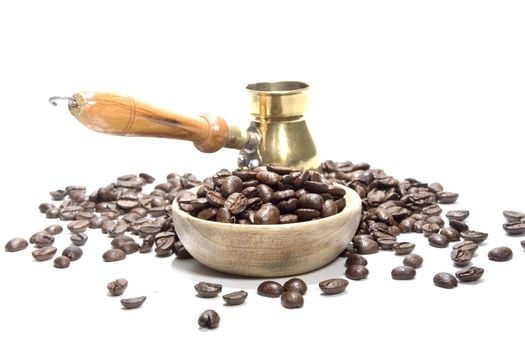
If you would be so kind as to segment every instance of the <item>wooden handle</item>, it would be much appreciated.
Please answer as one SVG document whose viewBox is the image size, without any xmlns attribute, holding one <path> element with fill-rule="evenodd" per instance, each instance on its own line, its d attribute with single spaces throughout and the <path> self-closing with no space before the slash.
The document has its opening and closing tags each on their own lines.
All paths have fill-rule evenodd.
<svg viewBox="0 0 525 350">
<path fill-rule="evenodd" d="M 199 151 L 208 153 L 217 151 L 224 146 L 228 138 L 228 126 L 223 118 L 212 114 L 195 117 L 190 117 L 163 110 L 136 100 L 129 96 L 97 92 L 80 92 L 73 96 L 74 102 L 69 105 L 70 112 L 83 124 L 95 131 L 109 134 L 127 136 L 146 136 L 178 139 L 192 141 Z"/>
</svg>

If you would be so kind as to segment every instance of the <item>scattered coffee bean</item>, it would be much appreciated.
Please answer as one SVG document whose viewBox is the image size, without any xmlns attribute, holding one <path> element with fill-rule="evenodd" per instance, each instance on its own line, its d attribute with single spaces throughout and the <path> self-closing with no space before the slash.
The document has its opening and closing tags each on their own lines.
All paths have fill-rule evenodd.
<svg viewBox="0 0 525 350">
<path fill-rule="evenodd" d="M 66 268 L 70 266 L 70 259 L 66 256 L 60 256 L 54 259 L 54 267 L 59 268 Z"/>
<path fill-rule="evenodd" d="M 335 278 L 331 279 L 325 280 L 319 283 L 319 287 L 323 293 L 327 295 L 331 295 L 343 293 L 346 289 L 349 283 L 348 280 L 340 278 Z"/>
<path fill-rule="evenodd" d="M 68 257 L 71 261 L 75 261 L 78 260 L 82 257 L 83 253 L 82 249 L 79 247 L 75 245 L 70 245 L 64 249 L 62 253 L 62 255 Z"/>
<path fill-rule="evenodd" d="M 200 283 L 194 285 L 194 287 L 197 292 L 199 297 L 206 298 L 213 298 L 217 296 L 222 290 L 222 285 L 220 284 L 216 284 L 208 282 L 198 282 Z"/>
<path fill-rule="evenodd" d="M 281 302 L 282 306 L 289 309 L 294 308 L 301 308 L 304 304 L 304 300 L 303 296 L 300 292 L 296 291 L 284 291 L 281 297 Z"/>
<path fill-rule="evenodd" d="M 524 218 L 525 218 L 525 213 L 514 211 L 509 211 L 507 210 L 502 212 L 506 220 L 510 222 L 517 222 Z"/>
<path fill-rule="evenodd" d="M 43 261 L 51 259 L 55 254 L 57 250 L 57 248 L 52 246 L 45 246 L 47 247 L 40 248 L 33 251 L 32 254 L 33 258 L 38 261 Z"/>
<path fill-rule="evenodd" d="M 447 238 L 443 235 L 436 233 L 434 233 L 428 237 L 428 241 L 431 246 L 439 248 L 443 248 L 448 247 L 449 242 Z"/>
<path fill-rule="evenodd" d="M 457 193 L 449 192 L 438 192 L 437 196 L 438 202 L 438 203 L 443 204 L 450 204 L 454 203 L 457 199 L 459 195 Z"/>
<path fill-rule="evenodd" d="M 459 281 L 464 282 L 473 282 L 479 280 L 482 276 L 484 272 L 484 269 L 478 267 L 472 266 L 460 270 L 455 273 L 456 276 Z"/>
<path fill-rule="evenodd" d="M 449 226 L 455 229 L 460 233 L 469 230 L 469 226 L 466 224 L 464 222 L 453 219 L 454 220 L 449 220 Z"/>
<path fill-rule="evenodd" d="M 52 200 L 57 201 L 63 200 L 64 199 L 66 195 L 66 191 L 62 190 L 57 190 L 55 191 L 50 191 L 49 193 L 52 199 Z"/>
<path fill-rule="evenodd" d="M 416 271 L 413 267 L 407 266 L 399 266 L 395 268 L 391 271 L 391 273 L 392 279 L 397 280 L 409 280 L 414 279 L 416 275 Z"/>
<path fill-rule="evenodd" d="M 497 247 L 492 249 L 488 252 L 488 256 L 489 260 L 491 260 L 501 262 L 507 261 L 512 259 L 513 255 L 513 253 L 511 249 L 507 247 L 503 246 L 501 247 Z"/>
<path fill-rule="evenodd" d="M 142 297 L 129 298 L 121 299 L 120 301 L 122 305 L 125 309 L 135 309 L 141 307 L 144 303 L 146 299 L 146 296 L 140 296 Z"/>
<path fill-rule="evenodd" d="M 61 217 L 60 216 L 60 214 L 58 208 L 53 207 L 51 208 L 50 208 L 45 212 L 46 218 L 52 219 Z"/>
<path fill-rule="evenodd" d="M 487 233 L 480 232 L 478 231 L 468 230 L 466 231 L 460 232 L 461 237 L 465 240 L 469 240 L 479 244 L 487 239 L 488 235 Z"/>
<path fill-rule="evenodd" d="M 261 283 L 258 287 L 257 292 L 259 295 L 267 297 L 274 298 L 280 297 L 283 292 L 283 288 L 282 285 L 277 282 L 273 281 L 266 281 Z"/>
<path fill-rule="evenodd" d="M 302 280 L 298 278 L 293 278 L 289 280 L 283 285 L 283 294 L 284 292 L 293 291 L 298 292 L 303 295 L 305 294 L 307 290 L 307 286 L 305 282 Z"/>
<path fill-rule="evenodd" d="M 451 274 L 446 272 L 440 272 L 435 275 L 433 279 L 434 284 L 439 287 L 447 289 L 451 289 L 457 287 L 458 284 L 458 280 Z"/>
<path fill-rule="evenodd" d="M 85 233 L 74 233 L 70 235 L 70 240 L 74 245 L 78 246 L 82 246 L 87 242 L 88 238 L 87 234 Z"/>
<path fill-rule="evenodd" d="M 123 250 L 127 255 L 135 253 L 139 251 L 141 246 L 141 245 L 135 242 L 124 242 L 120 247 L 119 249 Z"/>
<path fill-rule="evenodd" d="M 29 244 L 26 239 L 20 238 L 13 238 L 5 244 L 5 247 L 4 247 L 7 252 L 14 252 L 19 251 L 25 249 L 28 245 Z"/>
<path fill-rule="evenodd" d="M 503 224 L 503 229 L 510 235 L 519 235 L 525 233 L 525 222 L 517 221 L 513 221 L 515 222 L 508 222 Z"/>
<path fill-rule="evenodd" d="M 112 262 L 121 260 L 125 260 L 126 254 L 123 250 L 119 249 L 110 249 L 104 253 L 102 257 L 105 262 Z"/>
<path fill-rule="evenodd" d="M 406 266 L 409 266 L 415 269 L 420 268 L 423 262 L 423 258 L 420 255 L 412 253 L 405 256 L 403 260 L 403 264 Z"/>
<path fill-rule="evenodd" d="M 376 253 L 380 250 L 380 246 L 377 242 L 370 238 L 365 238 L 367 239 L 361 239 L 357 241 L 354 243 L 354 247 L 357 253 L 362 254 L 371 254 Z"/>
<path fill-rule="evenodd" d="M 368 263 L 367 259 L 360 255 L 354 253 L 350 253 L 349 252 L 348 257 L 345 263 L 345 267 L 347 267 L 351 265 L 359 265 L 366 266 Z"/>
<path fill-rule="evenodd" d="M 395 244 L 393 248 L 394 251 L 396 255 L 404 255 L 409 254 L 414 250 L 415 246 L 415 244 L 410 242 L 400 242 L 396 244 Z"/>
<path fill-rule="evenodd" d="M 523 249 L 525 249 L 525 240 L 522 240 L 520 243 Z"/>
<path fill-rule="evenodd" d="M 55 205 L 54 205 L 50 203 L 43 203 L 39 205 L 39 209 L 41 213 L 46 213 L 49 209 L 54 208 L 56 209 Z"/>
<path fill-rule="evenodd" d="M 75 220 L 77 221 L 73 221 L 68 224 L 67 227 L 72 233 L 80 233 L 85 232 L 89 225 L 89 221 L 87 220 Z"/>
<path fill-rule="evenodd" d="M 439 224 L 435 223 L 430 223 L 428 222 L 424 224 L 421 227 L 425 237 L 429 237 L 431 235 L 439 232 L 441 228 Z"/>
<path fill-rule="evenodd" d="M 478 248 L 478 244 L 472 241 L 465 240 L 465 241 L 460 242 L 453 245 L 453 250 L 461 249 L 462 250 L 466 251 L 470 251 L 474 254 Z"/>
<path fill-rule="evenodd" d="M 447 238 L 449 242 L 453 242 L 458 241 L 462 238 L 461 237 L 458 231 L 455 229 L 451 227 L 445 227 L 440 230 L 439 234 Z"/>
<path fill-rule="evenodd" d="M 115 296 L 119 296 L 123 294 L 128 285 L 128 281 L 124 278 L 120 278 L 115 280 L 108 283 L 107 286 L 108 291 L 110 295 Z"/>
<path fill-rule="evenodd" d="M 349 279 L 356 280 L 360 280 L 364 279 L 368 276 L 369 272 L 367 268 L 365 266 L 359 265 L 351 265 L 346 269 L 345 274 Z"/>
<path fill-rule="evenodd" d="M 469 215 L 470 214 L 468 210 L 450 210 L 452 211 L 448 211 L 445 215 L 449 220 L 463 221 L 467 219 Z"/>
<path fill-rule="evenodd" d="M 63 230 L 62 226 L 61 226 L 57 224 L 53 224 L 45 228 L 45 231 L 52 235 L 56 235 L 61 233 Z"/>
<path fill-rule="evenodd" d="M 456 266 L 463 267 L 468 265 L 471 261 L 473 257 L 474 253 L 475 252 L 471 250 L 457 249 L 453 249 L 450 256 L 453 262 Z"/>
<path fill-rule="evenodd" d="M 214 329 L 218 327 L 220 322 L 220 317 L 216 311 L 212 310 L 206 310 L 199 316 L 198 321 L 198 325 L 203 328 L 212 329 Z"/>
<path fill-rule="evenodd" d="M 245 301 L 248 295 L 248 293 L 244 291 L 236 291 L 238 292 L 234 292 L 223 295 L 223 299 L 226 303 L 227 304 L 232 306 L 237 305 L 243 304 Z"/>
</svg>

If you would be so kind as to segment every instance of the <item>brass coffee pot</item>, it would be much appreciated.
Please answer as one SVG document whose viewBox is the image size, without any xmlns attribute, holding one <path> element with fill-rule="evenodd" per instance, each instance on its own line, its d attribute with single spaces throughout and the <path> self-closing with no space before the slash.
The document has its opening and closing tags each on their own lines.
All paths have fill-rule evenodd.
<svg viewBox="0 0 525 350">
<path fill-rule="evenodd" d="M 157 108 L 126 95 L 98 92 L 79 92 L 70 97 L 50 97 L 49 102 L 55 105 L 57 100 L 67 100 L 70 113 L 83 124 L 93 130 L 104 133 L 123 136 L 146 136 L 178 139 L 192 141 L 198 150 L 208 153 L 215 152 L 223 147 L 239 149 L 238 166 L 252 168 L 266 164 L 277 164 L 306 169 L 318 169 L 320 165 L 315 145 L 304 118 L 307 107 L 308 84 L 296 81 L 281 81 L 279 82 L 260 82 L 247 85 L 250 100 L 249 111 L 252 117 L 250 125 L 247 130 L 242 130 L 237 126 L 229 124 L 220 116 L 213 114 L 203 114 L 197 117 L 190 117 Z"/>
</svg>

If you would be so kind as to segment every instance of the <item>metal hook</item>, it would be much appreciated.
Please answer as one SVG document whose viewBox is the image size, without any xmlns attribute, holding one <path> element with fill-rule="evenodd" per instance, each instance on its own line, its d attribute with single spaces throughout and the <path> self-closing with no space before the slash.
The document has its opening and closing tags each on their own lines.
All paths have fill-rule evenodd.
<svg viewBox="0 0 525 350">
<path fill-rule="evenodd" d="M 73 98 L 71 97 L 65 97 L 57 96 L 53 96 L 48 99 L 49 103 L 54 106 L 57 106 L 57 102 L 55 101 L 62 101 L 60 100 L 67 101 L 68 101 L 69 106 L 75 102 Z"/>
</svg>

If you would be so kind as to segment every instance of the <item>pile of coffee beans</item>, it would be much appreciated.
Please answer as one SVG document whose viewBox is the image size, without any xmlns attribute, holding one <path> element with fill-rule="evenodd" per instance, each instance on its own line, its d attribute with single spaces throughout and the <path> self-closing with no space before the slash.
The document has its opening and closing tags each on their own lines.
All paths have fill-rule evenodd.
<svg viewBox="0 0 525 350">
<path fill-rule="evenodd" d="M 364 255 L 386 250 L 404 256 L 402 266 L 392 266 L 391 278 L 395 280 L 411 280 L 416 278 L 416 270 L 423 266 L 423 257 L 415 253 L 416 244 L 399 239 L 400 234 L 411 232 L 420 233 L 431 246 L 444 250 L 449 246 L 452 265 L 460 269 L 453 274 L 445 271 L 436 273 L 432 282 L 439 287 L 449 289 L 457 287 L 459 282 L 468 283 L 481 280 L 485 269 L 470 264 L 479 245 L 487 239 L 487 233 L 470 229 L 465 221 L 470 215 L 469 210 L 449 210 L 442 219 L 442 204 L 455 203 L 458 193 L 445 191 L 440 183 L 426 183 L 410 178 L 401 181 L 365 163 L 327 161 L 322 163 L 321 172 L 299 170 L 287 167 L 270 165 L 250 170 L 220 171 L 201 182 L 192 174 L 170 174 L 148 194 L 142 188 L 156 181 L 152 176 L 144 173 L 120 176 L 113 182 L 88 195 L 84 186 L 70 186 L 50 192 L 51 200 L 58 203 L 41 203 L 38 209 L 48 218 L 66 221 L 71 243 L 53 261 L 53 267 L 64 269 L 83 256 L 82 246 L 88 242 L 87 230 L 100 229 L 110 240 L 111 248 L 101 255 L 104 262 L 122 261 L 130 254 L 138 252 L 145 254 L 154 250 L 157 257 L 175 256 L 180 259 L 192 258 L 177 237 L 170 214 L 172 205 L 178 205 L 181 209 L 198 218 L 224 223 L 251 224 L 284 224 L 319 219 L 337 214 L 346 206 L 344 186 L 354 189 L 362 199 L 362 209 L 359 227 L 352 241 L 340 256 L 346 258 L 344 275 L 348 278 L 332 278 L 319 282 L 319 290 L 325 295 L 339 294 L 345 292 L 350 280 L 366 280 L 369 275 L 368 262 Z M 32 255 L 36 261 L 49 261 L 56 255 L 55 236 L 64 232 L 61 225 L 53 224 L 27 238 L 14 238 L 5 243 L 5 251 L 12 252 L 24 250 L 32 243 L 35 248 Z M 299 278 L 292 278 L 282 285 L 274 281 L 265 281 L 258 286 L 257 293 L 263 297 L 279 298 L 284 308 L 298 308 L 303 307 L 307 284 Z M 525 214 L 517 211 L 504 211 L 504 231 L 511 236 L 525 234 Z M 215 298 L 223 291 L 220 283 L 200 282 L 194 286 L 198 297 Z M 211 329 L 219 327 L 220 318 L 217 312 L 211 309 L 203 312 L 198 319 L 199 326 Z M 488 260 L 503 262 L 513 258 L 512 248 L 501 246 L 488 251 Z M 241 289 L 221 296 L 227 305 L 241 305 L 249 294 Z M 119 278 L 107 284 L 108 294 L 114 296 L 123 295 L 129 281 Z M 146 296 L 120 299 L 122 307 L 128 309 L 139 308 L 146 301 Z M 525 239 L 520 245 L 525 248 Z"/>
<path fill-rule="evenodd" d="M 303 171 L 287 167 L 267 165 L 259 167 L 253 170 L 219 171 L 210 178 L 205 179 L 196 193 L 186 192 L 179 196 L 177 201 L 181 209 L 200 219 L 226 223 L 251 224 L 286 224 L 312 220 L 332 216 L 344 209 L 345 205 L 345 190 L 328 182 L 316 171 Z"/>
</svg>

